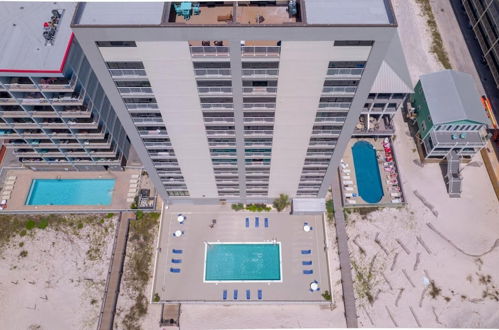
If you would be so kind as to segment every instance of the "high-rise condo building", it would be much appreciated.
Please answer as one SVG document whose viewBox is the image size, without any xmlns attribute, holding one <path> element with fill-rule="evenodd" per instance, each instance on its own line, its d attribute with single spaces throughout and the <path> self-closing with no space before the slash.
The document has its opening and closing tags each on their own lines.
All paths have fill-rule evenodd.
<svg viewBox="0 0 499 330">
<path fill-rule="evenodd" d="M 126 164 L 130 143 L 111 105 L 83 53 L 70 28 L 70 24 L 76 7 L 76 3 L 37 3 L 10 2 L 0 4 L 0 20 L 2 24 L 2 34 L 0 38 L 0 138 L 8 148 L 13 149 L 14 154 L 22 165 L 37 170 L 89 170 L 120 169 Z"/>
<path fill-rule="evenodd" d="M 389 0 L 302 0 L 298 1 L 257 1 L 182 3 L 85 3 L 78 6 L 72 24 L 76 37 L 150 176 L 163 198 L 174 201 L 188 201 L 197 203 L 222 201 L 267 202 L 284 192 L 291 197 L 324 197 L 362 112 L 390 118 L 412 87 L 402 52 L 393 10 Z M 371 92 L 379 73 L 377 89 Z M 388 92 L 393 84 L 400 88 Z"/>
</svg>

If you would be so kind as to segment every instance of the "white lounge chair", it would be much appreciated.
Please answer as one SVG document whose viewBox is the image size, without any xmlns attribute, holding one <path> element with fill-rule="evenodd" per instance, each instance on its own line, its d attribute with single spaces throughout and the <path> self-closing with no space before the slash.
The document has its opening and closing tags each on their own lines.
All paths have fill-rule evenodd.
<svg viewBox="0 0 499 330">
<path fill-rule="evenodd" d="M 397 192 L 392 192 L 391 195 L 391 197 L 398 198 L 402 197 L 401 196 L 401 193 Z"/>
<path fill-rule="evenodd" d="M 127 198 L 126 202 L 129 203 L 130 203 L 134 202 L 134 198 Z"/>
<path fill-rule="evenodd" d="M 350 174 L 351 172 L 351 170 L 349 169 L 344 169 L 342 170 L 344 174 Z"/>
<path fill-rule="evenodd" d="M 353 181 L 351 181 L 345 180 L 344 182 L 343 180 L 343 184 L 348 185 L 353 185 Z"/>
<path fill-rule="evenodd" d="M 136 194 L 134 193 L 128 193 L 127 197 L 135 197 Z"/>
<path fill-rule="evenodd" d="M 351 199 L 347 199 L 347 202 L 350 204 L 356 204 L 357 202 L 355 200 Z"/>
<path fill-rule="evenodd" d="M 9 180 L 14 180 L 18 177 L 14 176 L 10 176 L 6 179 Z"/>
<path fill-rule="evenodd" d="M 138 186 L 138 184 L 137 183 L 133 183 L 132 185 L 131 183 L 129 187 L 132 188 L 137 188 Z"/>
<path fill-rule="evenodd" d="M 350 196 L 350 198 L 355 196 L 352 196 L 355 194 L 351 193 L 345 193 L 345 197 L 349 198 Z"/>
<path fill-rule="evenodd" d="M 3 193 L 1 196 L 1 197 L 3 200 L 7 200 L 10 199 L 11 195 L 10 191 L 9 193 Z"/>
<path fill-rule="evenodd" d="M 396 198 L 398 199 L 392 199 L 392 203 L 402 203 L 402 199 L 400 198 Z"/>
<path fill-rule="evenodd" d="M 342 163 L 340 164 L 343 169 L 345 169 L 349 167 L 349 165 L 345 163 Z"/>
<path fill-rule="evenodd" d="M 341 177 L 343 178 L 341 179 L 345 180 L 349 180 L 352 178 L 348 175 L 345 175 Z"/>
<path fill-rule="evenodd" d="M 139 174 L 134 174 L 130 176 L 132 177 L 130 178 L 139 178 Z"/>
<path fill-rule="evenodd" d="M 354 191 L 354 188 L 352 187 L 347 186 L 343 188 L 347 191 Z"/>
</svg>

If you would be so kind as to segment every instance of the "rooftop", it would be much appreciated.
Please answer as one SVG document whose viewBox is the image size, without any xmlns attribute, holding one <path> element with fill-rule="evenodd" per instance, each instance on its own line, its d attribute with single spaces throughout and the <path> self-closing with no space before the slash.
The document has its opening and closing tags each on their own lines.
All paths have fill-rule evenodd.
<svg viewBox="0 0 499 330">
<path fill-rule="evenodd" d="M 191 2 L 187 1 L 182 2 L 106 3 L 81 3 L 73 24 L 78 25 L 167 25 L 174 24 L 197 25 L 279 25 L 283 24 L 358 25 L 377 25 L 394 24 L 395 20 L 389 0 L 296 0 L 296 8 L 291 8 L 291 13 L 286 0 L 273 4 L 263 1 L 253 1 L 245 3 L 233 1 L 216 2 L 212 1 Z"/>
<path fill-rule="evenodd" d="M 1 2 L 0 7 L 0 22 L 2 22 L 2 32 L 0 36 L 0 73 L 5 72 L 38 72 L 57 73 L 61 71 L 72 37 L 70 26 L 71 20 L 76 7 L 76 3 L 60 2 Z M 61 16 L 57 25 L 52 44 L 44 38 L 44 23 L 51 21 L 52 10 L 57 10 Z"/>
<path fill-rule="evenodd" d="M 487 124 L 488 120 L 486 116 L 485 111 L 480 101 L 480 96 L 474 83 L 473 77 L 469 74 L 452 70 L 445 70 L 439 72 L 423 75 L 420 79 L 421 83 L 432 120 L 435 125 L 448 123 L 457 121 L 466 120 Z"/>
</svg>

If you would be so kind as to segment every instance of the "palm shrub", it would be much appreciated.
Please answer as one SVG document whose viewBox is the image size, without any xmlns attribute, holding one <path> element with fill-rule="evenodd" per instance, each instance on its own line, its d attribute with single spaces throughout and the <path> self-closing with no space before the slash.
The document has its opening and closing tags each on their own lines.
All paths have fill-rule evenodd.
<svg viewBox="0 0 499 330">
<path fill-rule="evenodd" d="M 274 199 L 273 205 L 276 210 L 280 212 L 281 211 L 285 209 L 286 207 L 290 205 L 290 203 L 289 196 L 286 194 L 281 194 L 278 196 L 280 197 L 275 200 Z"/>
</svg>

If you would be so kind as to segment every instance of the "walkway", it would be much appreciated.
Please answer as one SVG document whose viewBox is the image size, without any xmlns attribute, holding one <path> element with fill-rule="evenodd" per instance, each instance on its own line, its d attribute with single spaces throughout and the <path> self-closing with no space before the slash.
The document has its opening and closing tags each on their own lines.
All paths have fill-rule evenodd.
<svg viewBox="0 0 499 330">
<path fill-rule="evenodd" d="M 358 326 L 354 292 L 353 289 L 353 283 L 350 260 L 348 248 L 348 238 L 346 230 L 346 225 L 342 206 L 340 186 L 338 175 L 336 172 L 333 176 L 332 188 L 332 192 L 335 215 L 334 214 L 336 228 L 339 257 L 342 282 L 343 298 L 345 309 L 346 324 L 348 328 L 357 328 Z"/>
<path fill-rule="evenodd" d="M 120 213 L 120 217 L 118 221 L 118 227 L 115 235 L 112 254 L 111 261 L 107 278 L 106 287 L 98 325 L 98 330 L 112 330 L 113 326 L 115 310 L 118 298 L 125 257 L 129 226 L 129 220 L 135 217 L 134 213 L 130 212 Z"/>
</svg>

